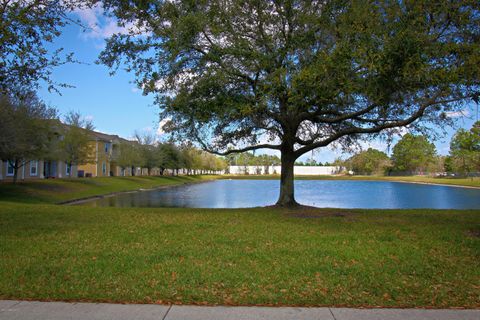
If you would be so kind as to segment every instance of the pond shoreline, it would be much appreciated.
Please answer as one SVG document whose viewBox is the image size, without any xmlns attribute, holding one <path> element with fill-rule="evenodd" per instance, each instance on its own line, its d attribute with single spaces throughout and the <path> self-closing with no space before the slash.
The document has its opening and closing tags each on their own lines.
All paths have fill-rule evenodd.
<svg viewBox="0 0 480 320">
<path fill-rule="evenodd" d="M 126 194 L 130 194 L 142 192 L 152 191 L 165 189 L 182 186 L 186 186 L 203 183 L 215 181 L 215 179 L 210 179 L 206 180 L 191 182 L 186 182 L 181 184 L 169 185 L 160 186 L 152 188 L 146 188 L 148 189 L 142 188 L 133 190 L 114 192 L 105 194 L 97 195 L 81 198 L 64 201 L 55 203 L 57 205 L 74 205 L 81 204 L 96 200 L 113 197 L 119 195 Z"/>
<path fill-rule="evenodd" d="M 323 176 L 317 176 L 313 175 L 311 176 L 301 175 L 295 177 L 295 181 L 308 180 L 340 181 L 368 181 L 391 182 L 397 182 L 417 184 L 434 185 L 452 187 L 457 187 L 473 189 L 480 189 L 480 186 L 474 186 L 459 184 L 453 184 L 437 182 L 419 181 L 396 179 L 395 178 L 389 179 L 386 175 L 384 178 L 380 177 L 370 176 L 345 176 L 341 175 Z M 250 179 L 248 175 L 236 175 L 234 176 L 223 176 L 218 180 L 280 180 L 280 176 L 270 175 L 250 175 Z"/>
<path fill-rule="evenodd" d="M 387 181 L 405 183 L 415 184 L 428 185 L 432 185 L 450 187 L 454 187 L 472 189 L 480 189 L 480 187 L 472 186 L 461 185 L 449 184 L 445 184 L 439 183 L 411 181 L 393 180 L 362 180 L 358 179 L 360 180 L 350 180 L 353 181 Z"/>
</svg>

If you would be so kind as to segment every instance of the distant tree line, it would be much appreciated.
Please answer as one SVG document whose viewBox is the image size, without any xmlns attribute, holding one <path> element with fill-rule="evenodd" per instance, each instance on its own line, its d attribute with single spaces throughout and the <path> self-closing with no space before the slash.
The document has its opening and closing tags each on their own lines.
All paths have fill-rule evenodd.
<svg viewBox="0 0 480 320">
<path fill-rule="evenodd" d="M 245 153 L 234 154 L 230 154 L 225 157 L 226 162 L 230 165 L 235 166 L 276 166 L 280 165 L 281 161 L 279 157 L 274 155 L 265 155 L 267 154 L 256 155 L 251 152 L 243 152 Z"/>
<path fill-rule="evenodd" d="M 453 174 L 461 176 L 478 175 L 480 172 L 480 122 L 476 122 L 470 130 L 460 129 L 456 133 L 452 138 L 450 144 L 450 153 L 446 156 L 438 155 L 434 144 L 429 141 L 427 137 L 420 135 L 406 134 L 402 138 L 393 148 L 391 157 L 381 151 L 371 148 L 357 153 L 344 161 L 336 161 L 346 168 L 347 171 L 351 171 L 355 174 L 368 175 L 400 175 L 433 173 L 441 175 L 449 174 Z"/>
<path fill-rule="evenodd" d="M 327 161 L 323 163 L 314 159 L 309 159 L 304 162 L 302 161 L 297 161 L 295 162 L 295 166 L 332 166 L 336 164 L 332 163 L 331 163 Z"/>
<path fill-rule="evenodd" d="M 204 151 L 200 150 L 189 144 L 177 146 L 174 142 L 166 142 L 162 143 L 156 140 L 155 135 L 147 133 L 143 134 L 135 133 L 135 141 L 132 142 L 128 141 L 121 142 L 118 149 L 118 154 L 114 155 L 117 165 L 124 169 L 131 167 L 133 168 L 138 167 L 147 169 L 148 175 L 151 175 L 153 169 L 158 169 L 160 175 L 163 175 L 168 168 L 173 174 L 178 174 L 180 169 L 184 169 L 187 174 L 201 174 L 212 173 L 224 170 L 228 167 L 225 160 Z"/>
<path fill-rule="evenodd" d="M 226 156 L 225 159 L 228 165 L 235 166 L 281 166 L 281 160 L 278 156 L 274 155 L 265 155 L 267 154 L 256 155 L 251 152 L 245 152 L 238 154 L 231 154 Z M 309 159 L 304 162 L 300 161 L 295 161 L 295 166 L 325 166 L 334 165 L 327 162 L 323 163 L 318 162 L 314 159 Z"/>
</svg>

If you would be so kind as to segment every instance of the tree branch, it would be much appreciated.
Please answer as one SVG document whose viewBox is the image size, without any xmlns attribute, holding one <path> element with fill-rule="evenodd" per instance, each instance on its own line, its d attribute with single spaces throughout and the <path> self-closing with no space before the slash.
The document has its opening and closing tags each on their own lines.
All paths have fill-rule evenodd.
<svg viewBox="0 0 480 320">
<path fill-rule="evenodd" d="M 216 155 L 225 156 L 234 153 L 240 153 L 253 150 L 262 149 L 269 149 L 280 150 L 280 145 L 266 144 L 261 144 L 247 147 L 240 149 L 234 149 L 228 150 L 224 152 L 220 152 L 212 149 L 200 138 L 198 134 L 195 129 L 194 134 L 195 138 L 200 144 L 201 145 L 203 150 Z"/>
<path fill-rule="evenodd" d="M 344 114 L 332 110 L 321 112 L 317 112 L 313 115 L 308 112 L 303 113 L 299 116 L 302 121 L 309 120 L 313 122 L 330 123 L 338 123 L 348 119 L 352 119 L 358 117 L 367 113 L 373 110 L 378 105 L 371 105 L 366 108 L 352 113 Z M 336 115 L 336 118 L 323 118 L 318 116 L 321 114 L 327 114 Z"/>
<path fill-rule="evenodd" d="M 310 151 L 320 147 L 324 147 L 337 140 L 345 136 L 355 134 L 377 133 L 386 129 L 397 127 L 401 127 L 409 125 L 422 116 L 427 108 L 437 104 L 454 102 L 465 98 L 464 97 L 452 99 L 439 101 L 433 101 L 422 106 L 414 113 L 409 117 L 403 120 L 399 121 L 388 122 L 377 126 L 366 128 L 355 127 L 355 126 L 342 130 L 334 134 L 326 139 L 311 144 L 303 147 L 295 151 L 295 155 L 298 157 Z M 308 141 L 302 141 L 305 142 L 310 142 Z"/>
<path fill-rule="evenodd" d="M 280 150 L 280 145 L 265 144 L 261 144 L 259 145 L 251 146 L 241 149 L 232 149 L 225 152 L 220 152 L 207 149 L 203 149 L 206 151 L 213 154 L 224 156 L 234 153 L 240 153 L 253 150 L 262 149 L 267 149 Z"/>
</svg>

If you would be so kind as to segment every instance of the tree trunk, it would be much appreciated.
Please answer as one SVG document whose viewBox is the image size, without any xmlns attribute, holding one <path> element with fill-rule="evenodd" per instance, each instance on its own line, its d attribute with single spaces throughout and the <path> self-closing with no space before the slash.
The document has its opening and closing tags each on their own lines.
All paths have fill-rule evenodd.
<svg viewBox="0 0 480 320">
<path fill-rule="evenodd" d="M 276 206 L 285 207 L 295 207 L 299 205 L 295 200 L 294 193 L 294 168 L 295 158 L 290 152 L 286 152 L 282 151 L 281 160 L 281 169 L 280 190 L 280 194 Z"/>
<path fill-rule="evenodd" d="M 20 167 L 19 166 L 19 161 L 17 160 L 16 159 L 13 165 L 14 169 L 13 182 L 13 184 L 16 184 L 18 176 L 18 171 Z"/>
</svg>

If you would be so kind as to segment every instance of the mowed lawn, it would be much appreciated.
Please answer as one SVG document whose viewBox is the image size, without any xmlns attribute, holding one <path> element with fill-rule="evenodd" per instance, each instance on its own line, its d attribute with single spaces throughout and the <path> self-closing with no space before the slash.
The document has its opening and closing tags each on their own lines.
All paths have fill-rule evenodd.
<svg viewBox="0 0 480 320">
<path fill-rule="evenodd" d="M 237 305 L 367 306 L 400 307 L 457 307 L 480 308 L 480 211 L 430 210 L 301 210 L 295 212 L 269 208 L 224 210 L 196 209 L 98 208 L 0 202 L 0 299 L 22 299 Z"/>
</svg>

